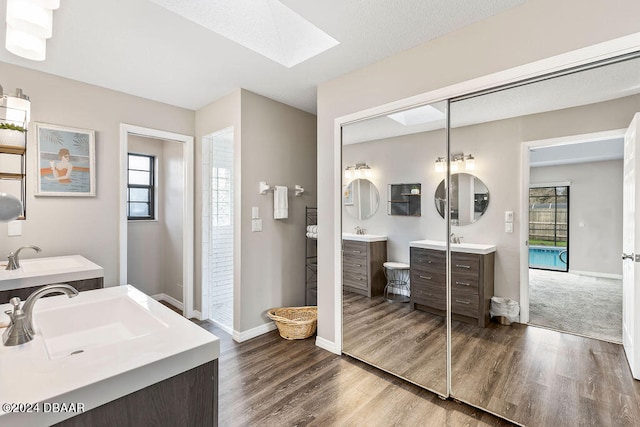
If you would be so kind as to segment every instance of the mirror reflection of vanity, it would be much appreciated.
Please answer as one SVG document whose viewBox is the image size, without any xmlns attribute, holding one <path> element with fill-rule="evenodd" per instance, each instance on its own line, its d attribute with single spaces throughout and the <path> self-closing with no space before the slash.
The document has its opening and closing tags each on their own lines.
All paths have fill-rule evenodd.
<svg viewBox="0 0 640 427">
<path fill-rule="evenodd" d="M 451 220 L 452 226 L 462 226 L 474 223 L 485 214 L 489 204 L 489 192 L 487 187 L 483 181 L 473 175 L 466 173 L 457 173 L 451 175 L 450 192 Z M 445 181 L 442 180 L 436 190 L 434 198 L 436 208 L 441 217 L 445 218 L 446 195 L 445 192 Z"/>
<path fill-rule="evenodd" d="M 625 104 L 632 96 L 635 107 L 640 97 L 640 57 L 583 71 L 521 84 L 499 91 L 452 100 L 449 104 L 450 124 L 436 118 L 447 107 L 438 103 L 406 109 L 428 109 L 433 120 L 413 127 L 396 125 L 388 115 L 381 115 L 342 126 L 343 155 L 355 160 L 366 156 L 379 169 L 386 185 L 395 182 L 421 182 L 423 195 L 434 195 L 434 205 L 424 204 L 421 217 L 374 216 L 376 231 L 388 234 L 388 260 L 411 263 L 411 302 L 407 304 L 386 302 L 381 297 L 342 293 L 342 352 L 443 396 L 451 397 L 523 425 L 560 424 L 567 420 L 584 425 L 597 419 L 608 425 L 616 413 L 640 414 L 638 398 L 633 392 L 634 381 L 619 345 L 544 329 L 516 321 L 510 326 L 501 325 L 487 316 L 491 296 L 502 296 L 517 300 L 521 293 L 520 244 L 527 236 L 508 235 L 504 230 L 503 207 L 519 206 L 520 174 L 528 172 L 519 170 L 521 141 L 587 133 L 580 123 L 589 123 L 588 132 L 609 131 L 605 118 L 615 113 L 621 121 L 632 118 L 636 108 Z M 448 159 L 451 152 L 471 152 L 477 157 L 475 176 L 467 172 L 453 173 L 447 187 L 444 176 L 451 163 L 445 160 L 444 171 L 424 166 L 434 159 Z M 599 389 L 598 394 L 618 393 L 624 404 L 570 391 Z M 352 135 L 364 135 L 368 126 L 369 134 L 386 130 L 379 135 L 353 142 Z M 450 231 L 465 235 L 461 243 L 450 242 Z M 626 77 L 628 87 L 638 87 L 633 95 L 622 89 Z M 607 93 L 606 103 L 592 95 L 596 92 Z M 572 103 L 573 95 L 584 96 L 580 104 Z M 616 420 L 625 425 L 627 418 Z M 473 252 L 485 247 L 485 253 Z M 495 208 L 488 209 L 490 200 Z"/>
</svg>

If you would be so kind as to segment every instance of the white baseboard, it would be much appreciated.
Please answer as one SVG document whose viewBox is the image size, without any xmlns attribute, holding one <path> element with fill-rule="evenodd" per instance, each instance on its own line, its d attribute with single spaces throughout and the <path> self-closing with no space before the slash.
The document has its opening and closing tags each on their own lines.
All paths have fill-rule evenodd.
<svg viewBox="0 0 640 427">
<path fill-rule="evenodd" d="M 184 307 L 183 303 L 172 297 L 164 293 L 160 294 L 152 295 L 151 297 L 156 300 L 159 301 L 164 301 L 179 309 L 183 311 Z"/>
<path fill-rule="evenodd" d="M 198 320 L 203 320 L 203 317 L 201 312 L 197 310 L 194 310 L 193 313 L 193 317 L 197 319 Z"/>
<path fill-rule="evenodd" d="M 317 336 L 316 339 L 316 346 L 336 354 L 340 355 L 341 353 L 340 349 L 337 346 L 335 342 L 327 340 L 321 337 Z"/>
<path fill-rule="evenodd" d="M 232 328 L 217 321 L 213 319 L 207 319 L 208 321 L 212 323 L 216 326 L 221 329 L 225 332 L 232 336 L 234 335 L 233 330 Z"/>
<path fill-rule="evenodd" d="M 233 331 L 232 337 L 234 341 L 239 342 L 243 342 L 274 330 L 277 328 L 274 322 L 270 322 L 251 329 L 243 332 Z"/>
<path fill-rule="evenodd" d="M 622 276 L 623 275 L 619 274 L 602 273 L 598 272 L 578 271 L 570 269 L 569 268 L 569 273 L 586 276 L 599 278 L 612 279 L 622 280 Z"/>
</svg>

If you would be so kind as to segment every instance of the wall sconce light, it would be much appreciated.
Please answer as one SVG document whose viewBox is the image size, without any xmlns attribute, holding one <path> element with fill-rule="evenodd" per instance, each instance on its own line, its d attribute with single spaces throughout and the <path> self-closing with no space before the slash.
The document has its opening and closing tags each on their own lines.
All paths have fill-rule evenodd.
<svg viewBox="0 0 640 427">
<path fill-rule="evenodd" d="M 452 156 L 451 165 L 451 172 L 454 173 L 458 172 L 462 167 L 464 163 L 464 170 L 470 171 L 475 169 L 475 158 L 471 154 L 467 155 L 463 154 L 456 154 Z M 446 159 L 443 157 L 438 157 L 435 162 L 435 169 L 436 173 L 441 173 L 446 171 Z"/>
<path fill-rule="evenodd" d="M 52 36 L 52 22 L 53 10 L 58 9 L 60 5 L 60 0 L 7 0 L 6 21 L 7 25 L 6 32 L 6 41 L 5 45 L 8 50 L 14 54 L 27 59 L 40 61 L 45 59 L 46 55 L 46 40 Z"/>
<path fill-rule="evenodd" d="M 355 165 L 345 167 L 344 175 L 345 179 L 358 178 L 363 178 L 361 177 L 370 178 L 372 175 L 372 168 L 368 164 L 364 163 L 359 163 Z"/>
</svg>

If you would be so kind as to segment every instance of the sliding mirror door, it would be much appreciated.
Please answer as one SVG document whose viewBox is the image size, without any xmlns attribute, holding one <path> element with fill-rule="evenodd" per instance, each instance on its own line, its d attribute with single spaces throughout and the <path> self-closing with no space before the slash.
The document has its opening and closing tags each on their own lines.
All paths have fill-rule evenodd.
<svg viewBox="0 0 640 427">
<path fill-rule="evenodd" d="M 447 396 L 446 345 L 446 257 L 447 227 L 437 211 L 436 190 L 445 175 L 444 164 L 436 161 L 446 159 L 446 101 L 422 106 L 350 124 L 342 128 L 342 156 L 343 306 L 343 352 L 441 395 Z M 446 197 L 438 202 L 445 203 Z"/>
<path fill-rule="evenodd" d="M 609 64 L 451 101 L 450 155 L 460 158 L 459 169 L 461 180 L 455 195 L 451 184 L 452 233 L 461 237 L 462 245 L 452 245 L 452 361 L 451 396 L 524 425 L 624 425 L 640 419 L 638 393 L 621 345 L 623 300 L 622 292 L 623 144 L 624 131 L 640 108 L 640 58 Z M 528 207 L 529 188 L 523 188 L 522 180 L 533 188 L 562 188 L 571 198 L 549 200 Z M 504 324 L 486 321 L 491 296 L 510 298 L 495 305 Z M 566 263 L 570 258 L 568 268 L 540 268 L 540 265 Z M 535 268 L 529 268 L 530 251 L 536 258 Z M 477 250 L 474 254 L 464 249 L 464 243 Z M 538 257 L 546 256 L 550 259 L 540 264 Z"/>
</svg>

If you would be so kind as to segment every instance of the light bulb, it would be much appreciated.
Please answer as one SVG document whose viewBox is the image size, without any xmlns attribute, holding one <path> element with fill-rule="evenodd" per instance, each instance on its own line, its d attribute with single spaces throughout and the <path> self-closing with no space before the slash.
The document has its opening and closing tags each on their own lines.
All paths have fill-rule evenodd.
<svg viewBox="0 0 640 427">
<path fill-rule="evenodd" d="M 437 173 L 441 173 L 445 171 L 445 163 L 443 159 L 442 158 L 438 158 L 435 163 L 435 172 Z"/>
<path fill-rule="evenodd" d="M 368 167 L 364 171 L 364 175 L 367 179 L 368 178 L 372 177 L 372 169 Z"/>
<path fill-rule="evenodd" d="M 7 5 L 6 20 L 7 24 L 16 30 L 24 32 L 40 38 L 50 38 L 52 35 L 52 18 L 53 14 L 51 9 L 44 8 L 30 1 L 24 0 L 7 0 Z"/>
<path fill-rule="evenodd" d="M 351 179 L 352 175 L 351 170 L 348 166 L 345 170 L 344 175 L 345 179 Z"/>
<path fill-rule="evenodd" d="M 7 24 L 6 37 L 6 48 L 12 53 L 27 59 L 41 61 L 45 59 L 46 55 L 46 39 L 35 36 L 13 28 Z"/>
<path fill-rule="evenodd" d="M 471 171 L 475 169 L 475 160 L 473 156 L 471 155 L 470 155 L 466 158 L 465 163 L 465 170 Z"/>
</svg>

